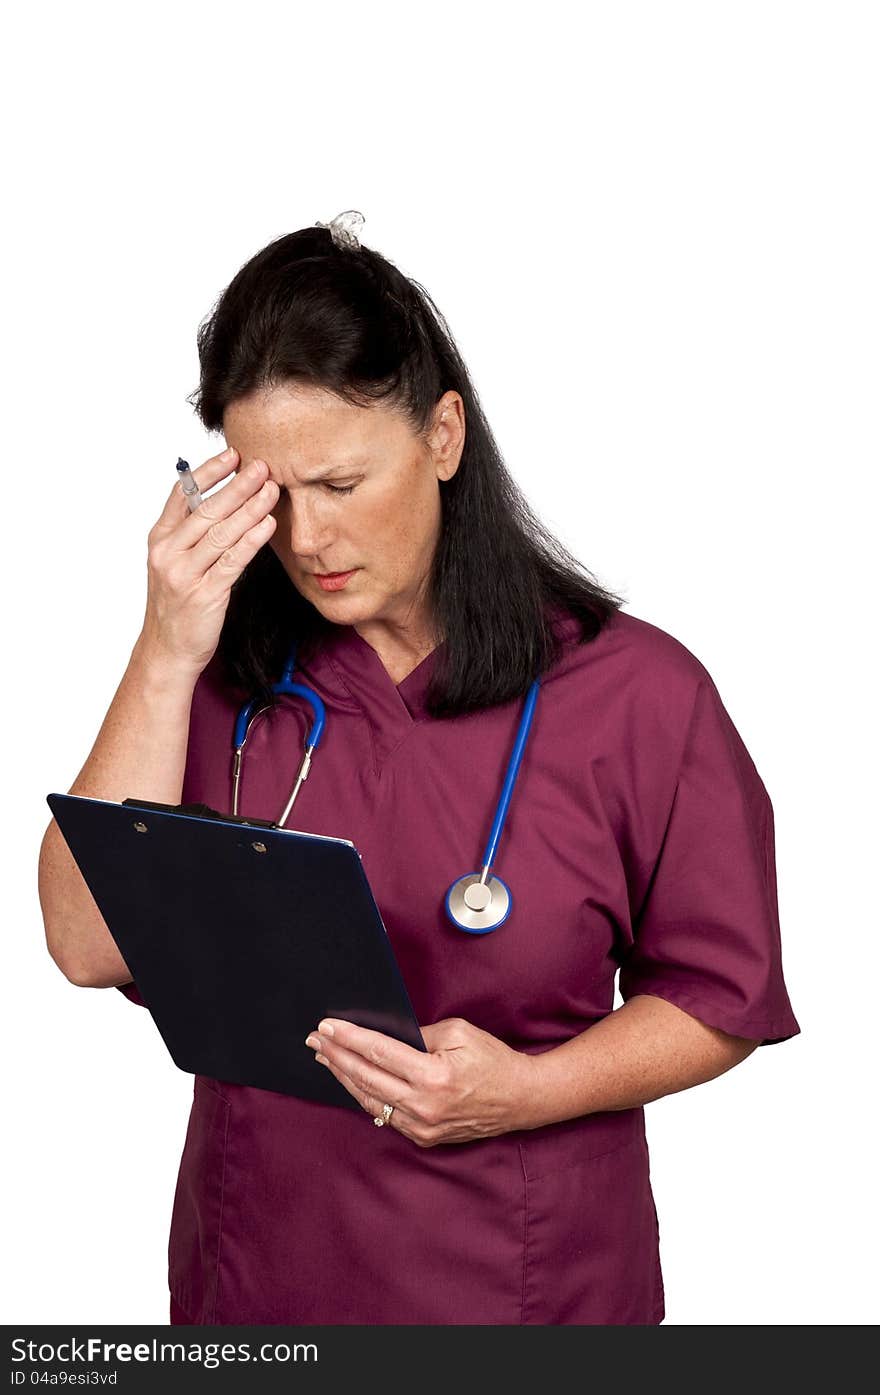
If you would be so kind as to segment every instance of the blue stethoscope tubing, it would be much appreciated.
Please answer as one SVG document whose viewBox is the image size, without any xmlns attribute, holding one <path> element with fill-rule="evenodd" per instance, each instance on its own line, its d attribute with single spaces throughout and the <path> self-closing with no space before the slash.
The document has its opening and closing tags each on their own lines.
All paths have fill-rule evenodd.
<svg viewBox="0 0 880 1395">
<path fill-rule="evenodd" d="M 482 870 L 457 879 L 449 888 L 445 897 L 445 909 L 451 922 L 466 933 L 483 935 L 499 927 L 508 917 L 512 903 L 511 890 L 502 879 L 490 872 L 506 820 L 533 718 L 540 682 L 536 678 L 529 687 L 483 858 Z M 279 828 L 284 826 L 303 783 L 308 776 L 312 757 L 321 740 L 327 722 L 324 702 L 313 689 L 293 681 L 297 647 L 294 643 L 280 679 L 271 689 L 274 694 L 299 696 L 312 707 L 314 719 L 305 743 L 305 754 L 289 799 L 278 823 Z M 237 816 L 243 752 L 250 723 L 256 714 L 257 699 L 244 704 L 236 719 L 233 737 L 233 815 Z"/>
<path fill-rule="evenodd" d="M 284 826 L 302 784 L 308 776 L 313 754 L 321 740 L 326 722 L 325 706 L 321 698 L 313 689 L 292 680 L 296 659 L 296 644 L 291 650 L 279 682 L 271 685 L 271 691 L 278 695 L 292 695 L 301 697 L 310 705 L 314 714 L 314 719 L 306 740 L 304 758 L 287 804 L 278 822 L 279 828 Z M 233 815 L 238 816 L 238 799 L 243 751 L 247 738 L 248 729 L 255 712 L 257 700 L 253 699 L 243 706 L 236 719 L 233 738 Z"/>
</svg>

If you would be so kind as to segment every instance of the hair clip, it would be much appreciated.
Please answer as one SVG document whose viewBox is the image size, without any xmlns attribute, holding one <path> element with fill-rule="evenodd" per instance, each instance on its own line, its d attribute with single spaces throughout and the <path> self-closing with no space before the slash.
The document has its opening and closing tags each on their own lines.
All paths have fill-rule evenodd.
<svg viewBox="0 0 880 1395">
<path fill-rule="evenodd" d="M 317 221 L 315 226 L 329 229 L 334 245 L 339 248 L 360 248 L 360 243 L 358 234 L 365 221 L 364 215 L 356 210 L 348 210 L 339 214 L 328 223 Z"/>
</svg>

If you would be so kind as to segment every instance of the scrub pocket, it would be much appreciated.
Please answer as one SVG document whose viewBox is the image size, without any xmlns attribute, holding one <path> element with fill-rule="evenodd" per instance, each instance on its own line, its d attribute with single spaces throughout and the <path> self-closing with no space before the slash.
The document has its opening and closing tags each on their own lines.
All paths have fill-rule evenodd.
<svg viewBox="0 0 880 1395">
<path fill-rule="evenodd" d="M 649 1162 L 642 1109 L 588 1115 L 526 1136 L 520 1146 L 525 1180 L 526 1210 L 522 1323 L 529 1324 L 617 1325 L 656 1325 L 664 1316 L 657 1216 L 649 1180 Z"/>
<path fill-rule="evenodd" d="M 230 1103 L 200 1075 L 194 1078 L 194 1095 L 175 1189 L 168 1249 L 168 1278 L 170 1294 L 195 1324 L 212 1324 L 215 1320 L 222 1225 L 223 1196 L 230 1111 Z"/>
</svg>

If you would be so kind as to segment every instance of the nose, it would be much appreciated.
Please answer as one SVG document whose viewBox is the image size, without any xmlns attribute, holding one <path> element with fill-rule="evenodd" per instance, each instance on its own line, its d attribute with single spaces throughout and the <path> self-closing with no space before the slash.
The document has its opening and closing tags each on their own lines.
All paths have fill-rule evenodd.
<svg viewBox="0 0 880 1395">
<path fill-rule="evenodd" d="M 333 537 L 329 521 L 324 515 L 319 500 L 310 498 L 290 499 L 289 539 L 292 553 L 299 558 L 314 558 L 330 549 Z"/>
</svg>

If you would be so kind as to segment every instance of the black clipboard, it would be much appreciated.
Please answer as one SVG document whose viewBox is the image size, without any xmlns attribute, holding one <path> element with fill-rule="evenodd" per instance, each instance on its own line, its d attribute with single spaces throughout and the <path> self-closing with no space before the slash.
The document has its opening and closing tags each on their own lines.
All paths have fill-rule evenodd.
<svg viewBox="0 0 880 1395">
<path fill-rule="evenodd" d="M 169 806 L 129 798 L 121 803 L 51 792 L 48 805 L 177 1067 L 187 1072 L 360 1110 L 359 1104 L 304 1043 L 323 1017 L 338 1017 L 393 1036 L 418 1050 L 427 1050 L 358 851 L 352 841 L 284 829 L 266 821 L 223 815 L 203 804 Z"/>
</svg>

